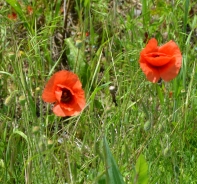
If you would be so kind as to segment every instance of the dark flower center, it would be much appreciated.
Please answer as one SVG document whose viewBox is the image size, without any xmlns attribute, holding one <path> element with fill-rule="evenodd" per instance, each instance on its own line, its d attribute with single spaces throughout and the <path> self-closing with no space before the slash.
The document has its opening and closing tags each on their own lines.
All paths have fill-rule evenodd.
<svg viewBox="0 0 197 184">
<path fill-rule="evenodd" d="M 154 53 L 153 52 L 152 57 L 157 58 L 155 57 L 160 57 L 160 55 L 156 53 Z"/>
<path fill-rule="evenodd" d="M 71 92 L 67 89 L 63 89 L 62 91 L 61 102 L 66 103 L 70 102 L 72 100 L 72 96 Z"/>
</svg>

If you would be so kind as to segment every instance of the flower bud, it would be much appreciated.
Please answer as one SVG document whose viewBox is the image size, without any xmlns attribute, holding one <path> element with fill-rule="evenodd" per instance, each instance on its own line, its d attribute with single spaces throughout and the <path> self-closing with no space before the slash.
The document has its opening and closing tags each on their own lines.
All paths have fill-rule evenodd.
<svg viewBox="0 0 197 184">
<path fill-rule="evenodd" d="M 162 132 L 164 128 L 163 125 L 159 124 L 158 128 L 158 132 Z"/>
<path fill-rule="evenodd" d="M 12 103 L 18 92 L 19 91 L 14 91 L 5 99 L 4 103 L 6 106 L 10 106 Z"/>
<path fill-rule="evenodd" d="M 36 92 L 39 92 L 40 91 L 40 87 L 37 87 L 36 90 Z"/>
<path fill-rule="evenodd" d="M 40 127 L 38 126 L 34 126 L 32 129 L 33 134 L 34 133 L 37 133 L 39 131 Z"/>
<path fill-rule="evenodd" d="M 109 90 L 111 94 L 115 94 L 117 90 L 115 86 L 111 86 L 110 85 Z"/>
<path fill-rule="evenodd" d="M 115 86 L 110 86 L 109 89 L 110 92 L 112 97 L 112 100 L 115 104 L 115 106 L 118 106 L 116 99 L 116 95 L 117 89 Z"/>
<path fill-rule="evenodd" d="M 78 49 L 80 49 L 82 47 L 83 41 L 81 40 L 76 40 L 75 44 Z"/>
<path fill-rule="evenodd" d="M 48 139 L 47 141 L 47 145 L 50 146 L 52 146 L 54 142 L 53 141 L 53 140 Z"/>
<path fill-rule="evenodd" d="M 5 166 L 3 159 L 0 159 L 0 168 L 4 168 Z"/>
<path fill-rule="evenodd" d="M 21 105 L 24 105 L 26 101 L 26 99 L 25 95 L 21 95 L 19 98 L 19 101 Z"/>
<path fill-rule="evenodd" d="M 165 157 L 166 157 L 170 156 L 171 152 L 170 148 L 169 147 L 168 145 L 164 150 L 163 153 Z"/>
<path fill-rule="evenodd" d="M 145 122 L 144 127 L 145 132 L 146 131 L 150 130 L 151 126 L 151 122 L 149 120 Z"/>
<path fill-rule="evenodd" d="M 7 96 L 4 102 L 4 103 L 6 106 L 10 106 L 11 102 L 12 104 L 13 99 L 12 95 L 9 95 L 8 98 Z"/>
</svg>

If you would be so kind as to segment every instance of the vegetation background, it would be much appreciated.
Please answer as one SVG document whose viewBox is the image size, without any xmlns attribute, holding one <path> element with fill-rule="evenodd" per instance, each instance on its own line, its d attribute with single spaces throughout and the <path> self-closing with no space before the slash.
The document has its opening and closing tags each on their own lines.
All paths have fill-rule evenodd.
<svg viewBox="0 0 197 184">
<path fill-rule="evenodd" d="M 56 0 L 52 1 L 40 0 L 7 0 L 0 2 L 0 119 L 0 183 L 36 183 L 40 184 L 71 183 L 76 184 L 101 183 L 155 184 L 174 183 L 193 184 L 197 183 L 197 73 L 196 63 L 197 59 L 197 4 L 195 0 L 172 1 L 160 0 L 144 0 L 140 1 L 130 0 Z M 46 104 L 41 100 L 42 91 L 47 81 L 53 73 L 63 69 L 71 70 L 76 73 L 81 80 L 86 94 L 87 104 L 83 112 L 77 117 L 67 118 L 56 117 L 52 112 L 52 104 Z M 182 68 L 177 78 L 168 83 L 154 84 L 147 81 L 139 66 L 139 53 L 145 46 L 148 40 L 154 36 L 161 45 L 173 39 L 179 46 L 183 56 Z"/>
</svg>

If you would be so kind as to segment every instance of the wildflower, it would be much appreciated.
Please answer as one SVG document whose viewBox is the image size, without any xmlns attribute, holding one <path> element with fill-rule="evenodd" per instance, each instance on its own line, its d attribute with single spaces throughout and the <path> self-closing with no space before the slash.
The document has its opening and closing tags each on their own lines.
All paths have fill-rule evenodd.
<svg viewBox="0 0 197 184">
<path fill-rule="evenodd" d="M 90 34 L 91 33 L 87 31 L 85 34 L 87 38 Z"/>
<path fill-rule="evenodd" d="M 157 41 L 155 38 L 151 38 L 145 48 L 141 51 L 139 60 L 140 66 L 142 70 L 145 74 L 148 80 L 154 83 L 158 82 L 161 78 L 165 81 L 169 81 L 173 79 L 178 75 L 182 62 L 182 56 L 179 48 L 176 43 L 172 40 L 161 46 L 157 46 Z"/>
<path fill-rule="evenodd" d="M 77 75 L 71 72 L 64 70 L 63 70 L 56 73 L 51 77 L 46 85 L 44 90 L 42 96 L 43 101 L 51 103 L 55 102 L 55 104 L 53 108 L 53 112 L 58 116 L 63 116 L 61 117 L 68 116 L 73 116 L 79 114 L 83 109 L 85 105 L 85 97 L 84 92 L 82 88 L 82 85 Z"/>
<path fill-rule="evenodd" d="M 37 133 L 40 129 L 40 127 L 38 126 L 34 126 L 32 129 L 33 134 L 34 133 Z"/>
<path fill-rule="evenodd" d="M 33 13 L 33 9 L 29 4 L 27 7 L 27 13 L 30 15 L 34 14 Z"/>
<path fill-rule="evenodd" d="M 144 129 L 145 131 L 149 131 L 150 130 L 152 125 L 150 121 L 148 121 L 150 120 L 146 121 L 144 125 Z"/>
<path fill-rule="evenodd" d="M 8 14 L 8 18 L 12 20 L 16 20 L 17 18 L 17 14 L 14 12 L 10 13 L 12 14 Z"/>
<path fill-rule="evenodd" d="M 172 98 L 173 96 L 173 92 L 171 90 L 169 93 L 169 98 Z"/>
<path fill-rule="evenodd" d="M 26 99 L 25 95 L 21 95 L 19 98 L 19 103 L 22 105 L 24 105 L 26 101 Z"/>
<path fill-rule="evenodd" d="M 169 157 L 171 155 L 171 151 L 169 146 L 167 146 L 163 151 L 163 153 L 165 157 Z"/>
<path fill-rule="evenodd" d="M 83 43 L 83 41 L 81 40 L 76 40 L 75 43 L 76 47 L 80 49 L 82 47 Z"/>
<path fill-rule="evenodd" d="M 62 5 L 60 8 L 60 13 L 63 14 L 64 12 L 64 7 Z"/>
<path fill-rule="evenodd" d="M 17 96 L 18 92 L 17 90 L 13 91 L 12 91 L 10 95 L 5 99 L 4 104 L 7 106 L 11 106 L 14 101 L 16 96 Z"/>
</svg>

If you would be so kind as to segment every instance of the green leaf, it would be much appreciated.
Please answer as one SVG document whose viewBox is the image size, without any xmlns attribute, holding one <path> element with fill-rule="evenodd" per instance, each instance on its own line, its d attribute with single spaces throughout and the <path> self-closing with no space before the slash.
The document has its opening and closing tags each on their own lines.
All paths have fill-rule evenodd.
<svg viewBox="0 0 197 184">
<path fill-rule="evenodd" d="M 4 71 L 0 71 L 0 74 L 4 74 L 9 76 L 13 79 L 14 78 L 13 75 L 8 72 Z"/>
<path fill-rule="evenodd" d="M 84 7 L 87 7 L 87 4 L 89 7 L 90 1 L 91 0 L 85 0 L 84 3 Z"/>
<path fill-rule="evenodd" d="M 26 16 L 25 16 L 19 3 L 17 2 L 19 1 L 13 0 L 6 0 L 7 3 L 10 4 L 10 5 L 16 12 L 19 16 L 22 21 L 24 21 L 24 25 L 27 29 L 28 30 L 31 32 L 30 26 L 29 25 L 26 19 Z"/>
<path fill-rule="evenodd" d="M 12 133 L 14 134 L 18 134 L 19 135 L 26 140 L 27 144 L 28 142 L 27 135 L 26 135 L 22 132 L 18 130 L 16 130 Z"/>
<path fill-rule="evenodd" d="M 89 68 L 87 63 L 84 60 L 84 53 L 80 50 L 81 49 L 76 47 L 75 44 L 72 38 L 68 38 L 66 39 L 65 40 L 66 48 L 66 52 L 69 66 L 73 72 L 77 73 L 80 78 L 82 82 L 83 86 L 87 83 L 88 78 L 90 74 Z"/>
<path fill-rule="evenodd" d="M 144 156 L 141 154 L 137 160 L 136 166 L 135 167 L 136 171 L 135 182 L 137 184 L 147 184 L 148 182 L 148 165 L 146 161 Z"/>
<path fill-rule="evenodd" d="M 12 7 L 17 13 L 20 17 L 20 18 L 24 19 L 24 15 L 22 11 L 22 9 L 19 3 L 15 0 L 6 0 L 7 3 L 11 5 L 9 6 L 13 6 Z"/>
<path fill-rule="evenodd" d="M 108 82 L 106 83 L 96 87 L 92 93 L 91 94 L 90 98 L 93 102 L 95 99 L 96 95 L 98 92 L 99 91 L 107 87 L 108 87 L 111 82 Z M 91 111 L 93 111 L 95 103 L 91 103 L 90 106 Z"/>
<path fill-rule="evenodd" d="M 185 7 L 184 16 L 183 25 L 184 31 L 183 29 L 184 33 L 186 33 L 187 24 L 188 20 L 189 9 L 189 5 L 190 1 L 188 0 L 186 0 L 185 3 Z"/>
<path fill-rule="evenodd" d="M 107 142 L 106 137 L 104 137 L 103 140 L 103 145 L 105 160 L 106 174 L 107 178 L 106 176 L 107 182 L 109 184 L 124 184 L 124 182 L 122 176 L 114 159 L 112 155 Z"/>
<path fill-rule="evenodd" d="M 142 0 L 142 10 L 143 22 L 143 26 L 146 28 L 150 19 L 149 16 L 149 11 L 150 11 L 148 7 L 148 1 L 146 0 Z"/>
<path fill-rule="evenodd" d="M 99 179 L 98 184 L 106 184 L 106 178 L 105 177 L 101 177 L 103 178 Z"/>
<path fill-rule="evenodd" d="M 57 0 L 56 2 L 55 11 L 55 16 L 53 17 L 57 17 L 60 11 L 61 7 L 61 3 L 62 1 L 61 0 Z"/>
</svg>

